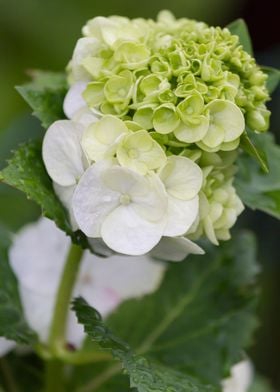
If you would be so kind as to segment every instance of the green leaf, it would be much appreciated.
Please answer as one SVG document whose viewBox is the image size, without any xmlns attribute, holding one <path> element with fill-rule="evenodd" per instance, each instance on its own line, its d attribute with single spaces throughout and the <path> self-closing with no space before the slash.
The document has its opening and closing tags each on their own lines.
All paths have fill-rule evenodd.
<svg viewBox="0 0 280 392">
<path fill-rule="evenodd" d="M 268 78 L 266 82 L 266 86 L 270 94 L 276 89 L 280 81 L 280 70 L 279 70 L 275 68 L 266 66 L 262 66 L 261 68 L 263 72 L 267 74 L 268 76 Z"/>
<path fill-rule="evenodd" d="M 112 355 L 121 362 L 124 369 L 129 376 L 130 380 L 130 388 L 136 388 L 140 392 L 147 392 L 151 391 L 164 392 L 195 392 L 218 391 L 210 386 L 205 386 L 190 377 L 185 376 L 184 374 L 146 360 L 143 356 L 134 354 L 129 346 L 124 342 L 107 327 L 103 323 L 99 314 L 96 310 L 88 305 L 86 301 L 81 298 L 74 299 L 73 308 L 76 312 L 79 321 L 84 327 L 85 331 L 89 337 L 98 342 L 100 346 L 111 351 Z M 118 364 L 111 368 L 113 373 L 118 373 L 120 370 Z"/>
<path fill-rule="evenodd" d="M 36 335 L 29 327 L 25 321 L 19 295 L 17 285 L 17 281 L 9 264 L 8 259 L 8 250 L 11 243 L 10 236 L 4 228 L 0 226 L 0 269 L 1 273 L 0 286 L 0 335 L 20 343 L 31 344 L 36 342 Z"/>
<path fill-rule="evenodd" d="M 46 128 L 51 125 L 54 121 L 65 118 L 63 110 L 63 101 L 68 88 L 65 74 L 52 72 L 39 71 L 35 71 L 31 74 L 33 78 L 32 82 L 16 87 L 17 90 L 24 99 L 31 107 L 34 111 L 33 114 L 41 121 L 42 125 Z"/>
<path fill-rule="evenodd" d="M 237 19 L 229 24 L 227 27 L 230 31 L 233 34 L 239 36 L 239 40 L 241 45 L 242 45 L 244 50 L 248 52 L 251 55 L 253 55 L 253 49 L 250 36 L 246 22 L 242 19 Z"/>
<path fill-rule="evenodd" d="M 246 232 L 242 232 L 233 240 L 218 247 L 207 245 L 205 256 L 191 256 L 184 262 L 171 264 L 163 282 L 158 291 L 139 300 L 129 300 L 122 304 L 114 314 L 109 317 L 108 322 L 109 329 L 103 326 L 97 316 L 93 314 L 81 300 L 75 302 L 75 308 L 79 319 L 92 339 L 97 340 L 102 347 L 109 347 L 113 350 L 130 353 L 127 358 L 120 358 L 126 369 L 135 369 L 135 363 L 144 356 L 153 369 L 156 364 L 155 373 L 163 371 L 170 378 L 182 377 L 186 383 L 198 380 L 203 385 L 211 385 L 218 388 L 221 380 L 229 374 L 230 367 L 241 358 L 241 352 L 250 341 L 252 333 L 256 326 L 255 312 L 257 295 L 254 283 L 257 271 L 254 236 Z M 117 331 L 120 338 L 116 338 L 112 331 Z M 129 351 L 129 347 L 133 348 L 133 354 Z M 161 382 L 165 382 L 162 375 Z M 118 354 L 112 353 L 116 358 Z"/>
<path fill-rule="evenodd" d="M 263 151 L 255 146 L 253 142 L 250 138 L 247 132 L 246 131 L 241 135 L 241 140 L 240 147 L 256 160 L 264 172 L 268 174 L 269 170 L 267 163 L 267 159 Z"/>
<path fill-rule="evenodd" d="M 87 239 L 84 234 L 79 231 L 73 232 L 70 225 L 67 212 L 64 208 L 54 192 L 52 182 L 47 173 L 41 156 L 41 142 L 35 141 L 21 145 L 19 149 L 15 152 L 13 156 L 8 162 L 8 166 L 0 172 L 0 180 L 9 185 L 25 193 L 28 198 L 36 202 L 41 207 L 43 215 L 55 222 L 57 226 L 71 236 L 73 242 L 85 248 L 91 248 L 88 243 Z"/>
<path fill-rule="evenodd" d="M 253 383 L 248 392 L 273 392 L 273 390 L 272 388 L 267 381 L 263 378 L 259 376 L 257 376 Z"/>
<path fill-rule="evenodd" d="M 258 209 L 280 219 L 280 147 L 275 144 L 272 134 L 266 133 L 268 134 L 252 135 L 254 144 L 263 150 L 268 160 L 269 173 L 264 173 L 259 167 L 259 165 L 246 154 L 240 154 L 238 161 L 238 167 L 239 169 L 236 177 L 235 184 L 238 193 L 243 202 L 249 207 L 253 209 Z"/>
</svg>

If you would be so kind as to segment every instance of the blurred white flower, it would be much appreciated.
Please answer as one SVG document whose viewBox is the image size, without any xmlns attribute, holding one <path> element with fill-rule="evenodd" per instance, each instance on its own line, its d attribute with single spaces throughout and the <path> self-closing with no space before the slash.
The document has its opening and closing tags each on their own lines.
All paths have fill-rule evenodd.
<svg viewBox="0 0 280 392">
<path fill-rule="evenodd" d="M 1 357 L 5 355 L 16 346 L 16 343 L 3 337 L 0 337 L 0 357 Z"/>
<path fill-rule="evenodd" d="M 222 384 L 223 392 L 247 392 L 253 380 L 253 368 L 251 362 L 248 360 L 244 360 L 234 365 L 231 369 L 231 376 L 223 381 Z"/>
<path fill-rule="evenodd" d="M 11 266 L 18 280 L 21 299 L 26 319 L 29 324 L 37 333 L 42 343 L 47 341 L 55 302 L 55 298 L 68 249 L 71 240 L 57 228 L 53 222 L 45 218 L 41 218 L 38 222 L 26 226 L 15 236 L 14 243 L 9 252 Z M 165 268 L 163 264 L 152 260 L 147 256 L 136 257 L 118 256 L 113 256 L 109 258 L 100 258 L 86 251 L 82 260 L 79 274 L 74 291 L 73 297 L 81 295 L 105 317 L 117 307 L 119 303 L 129 298 L 138 297 L 151 292 L 157 288 L 162 278 Z M 73 312 L 69 310 L 69 315 L 67 336 L 68 342 L 77 347 L 81 345 L 84 338 L 83 328 L 79 325 Z"/>
</svg>

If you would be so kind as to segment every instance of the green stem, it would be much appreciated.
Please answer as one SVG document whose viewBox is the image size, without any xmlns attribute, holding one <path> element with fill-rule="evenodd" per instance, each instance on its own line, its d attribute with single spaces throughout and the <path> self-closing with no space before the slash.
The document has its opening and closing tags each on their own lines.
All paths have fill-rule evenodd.
<svg viewBox="0 0 280 392">
<path fill-rule="evenodd" d="M 79 269 L 81 259 L 83 254 L 83 250 L 75 244 L 72 244 L 69 250 L 62 275 L 56 297 L 56 302 L 51 325 L 48 345 L 53 357 L 57 357 L 57 353 L 64 349 L 66 345 L 65 334 L 67 323 L 69 308 L 73 290 Z M 46 362 L 46 373 L 45 392 L 63 392 L 64 388 L 63 386 L 64 382 L 63 377 L 64 363 L 58 359 L 51 359 Z"/>
<path fill-rule="evenodd" d="M 79 268 L 80 262 L 83 254 L 83 250 L 79 246 L 72 244 L 67 257 L 64 269 L 58 290 L 57 294 L 55 307 L 51 326 L 49 338 L 49 345 L 51 349 L 55 352 L 61 347 L 65 347 L 65 332 L 67 321 L 69 309 L 69 302 L 70 304 L 73 289 L 76 279 Z"/>
<path fill-rule="evenodd" d="M 63 363 L 58 360 L 51 360 L 46 362 L 46 366 L 45 375 L 46 379 L 45 388 L 45 392 L 63 392 L 64 390 L 63 383 L 64 385 L 63 378 L 63 367 L 64 367 Z"/>
<path fill-rule="evenodd" d="M 14 378 L 10 367 L 8 362 L 5 358 L 1 358 L 0 361 L 0 369 L 3 375 L 4 383 L 4 384 L 9 392 L 19 392 L 19 390 Z"/>
</svg>

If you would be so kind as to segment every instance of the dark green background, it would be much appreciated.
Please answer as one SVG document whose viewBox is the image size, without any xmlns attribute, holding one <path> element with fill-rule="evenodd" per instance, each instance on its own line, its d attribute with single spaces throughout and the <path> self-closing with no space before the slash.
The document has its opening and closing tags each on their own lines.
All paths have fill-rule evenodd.
<svg viewBox="0 0 280 392">
<path fill-rule="evenodd" d="M 0 0 L 0 168 L 11 151 L 19 142 L 38 136 L 42 136 L 43 132 L 36 120 L 29 115 L 29 109 L 16 92 L 14 86 L 27 80 L 28 71 L 34 69 L 63 70 L 70 58 L 76 41 L 80 35 L 81 28 L 86 20 L 94 16 L 116 14 L 134 17 L 155 17 L 160 9 L 167 8 L 174 12 L 176 16 L 194 18 L 216 25 L 223 25 L 238 17 L 244 17 L 248 24 L 253 40 L 256 56 L 260 63 L 280 68 L 280 40 L 277 4 L 271 0 L 265 2 L 256 0 L 142 0 L 138 1 L 120 0 L 99 1 L 87 0 Z M 267 376 L 278 390 L 280 390 L 280 278 L 279 244 L 280 224 L 275 219 L 267 217 L 263 214 L 246 212 L 238 224 L 248 227 L 252 227 L 258 234 L 259 249 L 263 272 L 261 279 L 263 293 L 260 309 L 261 327 L 256 335 L 251 354 L 259 372 Z M 7 225 L 10 229 L 15 230 L 27 221 L 35 218 L 39 213 L 38 209 L 17 192 L 1 184 L 0 189 L 0 223 Z M 271 107 L 274 112 L 271 128 L 279 140 L 280 132 L 280 94 L 279 89 L 274 95 Z"/>
</svg>

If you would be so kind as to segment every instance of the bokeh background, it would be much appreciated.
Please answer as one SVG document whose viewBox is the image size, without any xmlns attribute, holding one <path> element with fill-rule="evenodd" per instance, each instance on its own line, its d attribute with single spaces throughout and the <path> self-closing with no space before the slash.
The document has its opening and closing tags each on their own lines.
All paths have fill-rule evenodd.
<svg viewBox="0 0 280 392">
<path fill-rule="evenodd" d="M 240 16 L 246 20 L 252 37 L 256 57 L 259 63 L 280 68 L 280 36 L 278 4 L 275 0 L 147 0 L 104 0 L 100 1 L 86 0 L 0 0 L 0 169 L 12 149 L 20 142 L 42 135 L 43 131 L 35 118 L 31 117 L 29 109 L 13 87 L 27 80 L 28 71 L 32 69 L 63 70 L 70 58 L 76 41 L 80 35 L 81 28 L 85 21 L 93 16 L 117 14 L 132 17 L 155 17 L 158 11 L 164 8 L 169 9 L 178 17 L 187 17 L 202 20 L 210 24 L 223 26 Z M 259 257 L 263 271 L 260 277 L 262 295 L 259 308 L 260 326 L 256 334 L 250 353 L 258 372 L 267 378 L 276 391 L 280 391 L 280 260 L 279 253 L 280 223 L 262 213 L 245 212 L 239 222 L 240 226 L 251 228 L 258 234 Z M 27 222 L 36 219 L 39 213 L 38 207 L 14 190 L 0 183 L 0 224 L 4 224 L 14 231 Z M 271 104 L 272 114 L 271 131 L 275 133 L 276 138 L 280 143 L 280 89 L 274 93 Z"/>
</svg>

